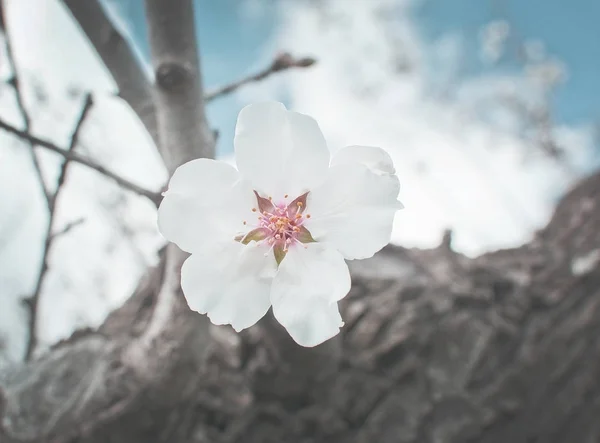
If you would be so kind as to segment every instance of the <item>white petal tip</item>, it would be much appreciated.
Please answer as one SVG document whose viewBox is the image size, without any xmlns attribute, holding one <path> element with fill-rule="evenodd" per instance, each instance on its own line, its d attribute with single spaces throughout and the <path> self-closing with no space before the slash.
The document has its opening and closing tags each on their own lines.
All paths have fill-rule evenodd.
<svg viewBox="0 0 600 443">
<path fill-rule="evenodd" d="M 292 335 L 292 337 L 297 344 L 305 348 L 313 348 L 323 344 L 330 340 L 334 338 L 339 334 L 340 330 L 338 329 L 336 333 L 329 337 L 325 339 L 319 341 L 311 342 L 307 342 L 301 343 L 303 342 L 296 340 Z"/>
</svg>

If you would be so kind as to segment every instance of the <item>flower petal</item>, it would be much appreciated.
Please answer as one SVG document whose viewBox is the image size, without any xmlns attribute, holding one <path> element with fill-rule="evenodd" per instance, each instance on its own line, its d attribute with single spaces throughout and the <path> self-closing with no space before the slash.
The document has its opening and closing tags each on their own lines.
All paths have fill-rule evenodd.
<svg viewBox="0 0 600 443">
<path fill-rule="evenodd" d="M 325 179 L 330 157 L 326 142 L 316 121 L 309 116 L 286 110 L 284 105 L 278 102 L 265 102 L 247 106 L 241 110 L 237 122 L 234 144 L 237 165 L 241 174 L 264 196 L 271 196 L 278 201 L 286 194 L 295 197 L 318 185 Z"/>
<path fill-rule="evenodd" d="M 397 200 L 400 185 L 397 177 L 388 173 L 375 173 L 361 162 L 341 161 L 330 169 L 327 180 L 319 187 L 308 193 L 306 212 L 312 216 L 304 224 L 316 241 L 326 243 L 340 251 L 346 259 L 361 259 L 370 257 L 385 246 L 390 240 L 394 216 L 397 210 L 403 207 Z M 391 169 L 383 164 L 387 171 Z"/>
<path fill-rule="evenodd" d="M 269 248 L 253 242 L 247 245 L 232 241 L 213 245 L 201 253 L 192 254 L 183 264 L 181 272 L 181 285 L 189 307 L 193 310 L 207 315 L 215 325 L 231 324 L 237 332 L 253 325 L 265 315 L 270 306 L 270 287 L 276 271 L 276 263 L 272 253 L 265 255 Z"/>
<path fill-rule="evenodd" d="M 353 145 L 341 149 L 334 155 L 331 162 L 331 166 L 353 163 L 360 163 L 364 165 L 377 175 L 392 175 L 396 172 L 391 158 L 387 152 L 382 148 L 376 147 Z"/>
<path fill-rule="evenodd" d="M 158 226 L 161 233 L 168 240 L 175 243 L 182 249 L 188 252 L 196 252 L 203 249 L 208 242 L 232 240 L 237 234 L 249 230 L 243 225 L 244 220 L 255 219 L 251 209 L 256 206 L 256 198 L 248 183 L 241 180 L 238 171 L 228 164 L 210 159 L 196 159 L 177 168 L 169 183 L 169 188 L 158 210 Z"/>
<path fill-rule="evenodd" d="M 341 254 L 318 243 L 312 243 L 304 246 L 300 245 L 292 246 L 281 263 L 275 277 L 271 291 L 271 298 L 274 316 L 286 329 L 291 336 L 298 344 L 308 347 L 315 346 L 337 335 L 343 324 L 336 302 L 346 296 L 350 289 L 351 282 L 348 268 Z"/>
</svg>

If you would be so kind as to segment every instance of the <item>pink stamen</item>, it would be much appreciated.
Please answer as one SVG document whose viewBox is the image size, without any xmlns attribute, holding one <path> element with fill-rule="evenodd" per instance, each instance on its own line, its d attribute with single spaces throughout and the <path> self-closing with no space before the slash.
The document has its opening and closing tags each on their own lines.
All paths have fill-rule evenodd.
<svg viewBox="0 0 600 443">
<path fill-rule="evenodd" d="M 259 210 L 258 213 L 256 229 L 262 229 L 266 231 L 266 237 L 258 242 L 266 241 L 270 247 L 269 252 L 277 247 L 286 252 L 292 244 L 300 243 L 299 236 L 303 230 L 307 229 L 302 227 L 308 216 L 303 215 L 307 193 L 288 203 L 282 202 L 276 205 L 271 197 L 263 198 L 256 192 Z M 257 212 L 257 208 L 252 208 L 252 212 Z M 288 199 L 287 193 L 284 198 Z M 244 221 L 244 225 L 248 224 Z"/>
</svg>

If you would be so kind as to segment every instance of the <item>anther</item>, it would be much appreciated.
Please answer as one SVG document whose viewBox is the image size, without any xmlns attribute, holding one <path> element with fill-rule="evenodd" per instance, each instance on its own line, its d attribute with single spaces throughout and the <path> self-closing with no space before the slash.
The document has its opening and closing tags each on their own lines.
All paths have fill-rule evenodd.
<svg viewBox="0 0 600 443">
<path fill-rule="evenodd" d="M 308 214 L 307 213 L 306 218 L 311 218 L 311 216 L 312 215 Z"/>
<path fill-rule="evenodd" d="M 272 200 L 272 197 L 270 196 L 267 198 L 270 200 Z"/>
<path fill-rule="evenodd" d="M 303 203 L 301 202 L 297 202 L 297 206 L 300 207 L 304 206 L 303 205 Z"/>
<path fill-rule="evenodd" d="M 288 194 L 286 194 L 285 193 L 284 198 L 288 198 Z"/>
<path fill-rule="evenodd" d="M 245 225 L 248 223 L 245 221 L 243 221 L 243 224 Z"/>
<path fill-rule="evenodd" d="M 256 208 L 252 208 L 252 212 L 256 212 L 258 210 Z"/>
</svg>

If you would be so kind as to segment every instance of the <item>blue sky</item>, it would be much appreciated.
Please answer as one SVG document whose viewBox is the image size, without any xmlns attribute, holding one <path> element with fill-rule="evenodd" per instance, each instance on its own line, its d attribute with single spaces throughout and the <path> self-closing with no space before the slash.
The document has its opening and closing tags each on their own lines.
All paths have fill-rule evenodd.
<svg viewBox="0 0 600 443">
<path fill-rule="evenodd" d="M 202 73 L 206 89 L 236 80 L 256 67 L 256 62 L 262 55 L 263 47 L 270 37 L 275 25 L 275 14 L 269 14 L 257 19 L 247 20 L 242 12 L 240 0 L 196 0 L 195 13 L 202 60 Z M 134 41 L 145 58 L 149 61 L 149 47 L 147 42 L 143 0 L 103 0 L 108 4 L 118 7 L 121 17 L 127 24 Z M 226 153 L 232 150 L 231 141 L 239 105 L 235 97 L 226 97 L 210 105 L 208 111 L 211 122 L 223 135 L 219 144 L 219 152 Z"/>
<path fill-rule="evenodd" d="M 595 23 L 600 15 L 600 3 L 593 0 L 574 0 L 567 2 L 560 0 L 423 0 L 415 2 L 412 14 L 419 31 L 425 40 L 431 42 L 449 34 L 459 38 L 463 46 L 465 64 L 461 69 L 462 76 L 477 76 L 486 70 L 509 71 L 516 69 L 515 63 L 505 56 L 494 68 L 483 66 L 478 57 L 480 27 L 493 20 L 502 19 L 508 20 L 519 39 L 538 39 L 544 42 L 549 53 L 558 57 L 565 62 L 569 70 L 569 80 L 559 88 L 555 97 L 555 117 L 557 121 L 572 124 L 600 120 L 600 82 L 600 28 Z M 203 62 L 203 73 L 206 87 L 219 85 L 241 77 L 259 66 L 256 61 L 264 58 L 264 52 L 278 21 L 277 8 L 268 8 L 260 15 L 249 19 L 244 12 L 244 0 L 196 0 L 196 17 Z M 146 59 L 149 53 L 146 35 L 142 0 L 103 0 L 118 9 L 122 20 L 126 22 L 135 43 Z M 230 143 L 233 129 L 232 117 L 237 113 L 238 102 L 230 97 L 211 104 L 208 115 L 224 136 L 219 148 L 223 154 L 231 151 Z"/>
<path fill-rule="evenodd" d="M 554 0 L 423 0 L 422 5 L 416 8 L 415 15 L 423 33 L 432 40 L 447 32 L 460 33 L 471 55 L 477 54 L 477 37 L 480 27 L 487 22 L 497 19 L 507 19 L 522 39 L 539 39 L 544 42 L 549 52 L 561 58 L 569 68 L 569 81 L 557 92 L 556 103 L 557 118 L 563 122 L 574 123 L 589 119 L 600 120 L 600 102 L 597 98 L 600 92 L 600 28 L 597 24 L 600 13 L 600 2 L 593 0 L 575 0 L 569 1 Z M 472 56 L 470 70 L 470 74 L 477 74 L 482 67 Z M 504 63 L 503 67 L 510 68 L 510 63 Z"/>
</svg>

